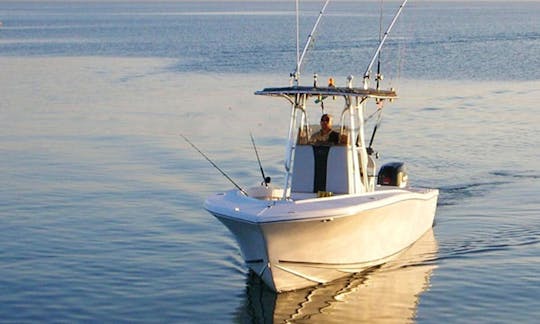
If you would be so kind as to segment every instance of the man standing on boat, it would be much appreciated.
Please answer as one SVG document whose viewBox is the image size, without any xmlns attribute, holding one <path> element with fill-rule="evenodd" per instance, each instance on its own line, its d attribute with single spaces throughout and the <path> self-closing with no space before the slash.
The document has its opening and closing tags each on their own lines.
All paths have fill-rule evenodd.
<svg viewBox="0 0 540 324">
<path fill-rule="evenodd" d="M 328 114 L 323 114 L 320 121 L 321 129 L 317 132 L 312 135 L 310 139 L 310 143 L 314 145 L 321 145 L 338 144 L 339 140 L 339 133 L 332 130 L 332 116 Z"/>
</svg>

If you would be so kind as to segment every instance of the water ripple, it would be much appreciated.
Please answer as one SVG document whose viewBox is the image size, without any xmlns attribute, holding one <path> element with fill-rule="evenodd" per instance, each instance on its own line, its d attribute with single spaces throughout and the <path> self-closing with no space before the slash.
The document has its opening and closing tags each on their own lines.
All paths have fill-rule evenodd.
<svg viewBox="0 0 540 324">
<path fill-rule="evenodd" d="M 442 243 L 438 260 L 462 258 L 468 258 L 479 254 L 492 253 L 502 251 L 515 251 L 523 247 L 527 247 L 540 244 L 540 224 L 530 224 L 529 227 L 500 228 L 493 232 L 484 231 L 480 233 L 472 233 L 471 237 L 467 237 L 460 241 L 452 242 L 446 245 Z"/>
<path fill-rule="evenodd" d="M 439 206 L 446 206 L 455 205 L 462 202 L 463 199 L 481 196 L 485 195 L 489 191 L 493 190 L 494 187 L 504 185 L 510 183 L 510 181 L 489 181 L 487 182 L 475 182 L 462 184 L 458 184 L 445 186 L 441 186 L 439 189 L 441 193 L 441 197 L 439 201 Z"/>
<path fill-rule="evenodd" d="M 491 175 L 510 178 L 521 179 L 540 179 L 540 174 L 535 173 L 538 171 L 530 170 L 522 170 L 518 172 L 512 171 L 498 170 L 500 171 L 496 171 L 490 172 Z"/>
</svg>

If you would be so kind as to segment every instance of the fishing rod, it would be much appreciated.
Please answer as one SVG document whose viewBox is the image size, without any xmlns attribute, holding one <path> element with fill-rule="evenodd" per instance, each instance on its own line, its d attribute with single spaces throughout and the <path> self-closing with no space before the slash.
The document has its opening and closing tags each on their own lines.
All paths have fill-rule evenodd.
<svg viewBox="0 0 540 324">
<path fill-rule="evenodd" d="M 263 182 L 267 187 L 270 182 L 271 182 L 271 178 L 270 177 L 266 177 L 264 172 L 260 158 L 258 152 L 252 133 L 250 131 L 251 142 L 252 140 L 253 147 L 255 151 L 258 162 L 262 176 L 263 180 Z"/>
<path fill-rule="evenodd" d="M 375 157 L 378 158 L 378 152 L 375 152 L 372 147 L 372 146 L 376 132 L 381 123 L 382 117 L 382 108 L 378 108 L 379 113 L 377 117 L 377 121 L 374 127 L 369 144 L 368 148 L 367 149 L 367 153 L 370 155 L 374 153 L 375 153 Z"/>
<path fill-rule="evenodd" d="M 375 62 L 375 61 L 379 55 L 382 48 L 390 32 L 402 11 L 408 0 L 404 0 L 400 6 L 394 17 L 391 22 L 384 34 L 375 53 L 370 62 L 364 74 L 364 87 L 367 88 L 368 84 L 369 83 L 367 83 L 370 77 L 371 70 Z"/>
<path fill-rule="evenodd" d="M 184 138 L 184 140 L 188 143 L 206 159 L 215 168 L 224 176 L 238 189 L 246 196 L 248 196 L 247 192 L 244 190 L 231 178 L 220 168 L 204 153 L 194 144 L 185 136 L 182 134 L 179 135 Z"/>
<path fill-rule="evenodd" d="M 309 47 L 313 40 L 313 36 L 316 30 L 330 0 L 326 0 L 321 10 L 320 11 L 315 23 L 307 39 L 306 43 L 304 47 L 301 55 L 299 55 L 299 29 L 298 6 L 298 0 L 296 3 L 296 7 L 297 39 L 297 57 L 296 68 L 294 72 L 291 76 L 295 78 L 296 85 L 298 85 L 299 77 L 300 72 L 302 63 L 305 56 Z"/>
<path fill-rule="evenodd" d="M 372 146 L 377 130 L 381 123 L 382 115 L 382 106 L 383 104 L 382 99 L 375 99 L 378 107 L 377 111 L 378 111 L 377 121 L 373 129 L 369 144 L 367 151 L 369 155 L 375 153 L 375 157 L 378 158 L 378 153 L 373 150 Z M 376 83 L 376 90 L 380 90 L 380 83 L 383 79 L 381 72 L 381 56 L 382 50 L 380 50 L 378 54 L 377 66 Z M 382 40 L 382 36 L 383 6 L 383 0 L 381 0 L 380 10 L 379 25 L 379 42 L 383 41 Z"/>
</svg>

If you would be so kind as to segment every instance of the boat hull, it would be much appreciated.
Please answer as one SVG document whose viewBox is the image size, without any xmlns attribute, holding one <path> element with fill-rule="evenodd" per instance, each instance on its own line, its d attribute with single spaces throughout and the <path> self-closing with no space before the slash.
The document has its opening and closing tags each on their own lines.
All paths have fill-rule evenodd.
<svg viewBox="0 0 540 324">
<path fill-rule="evenodd" d="M 328 282 L 336 279 L 383 263 L 395 257 L 424 234 L 433 224 L 438 194 L 438 190 L 389 190 L 382 193 L 366 194 L 348 197 L 312 199 L 294 202 L 262 202 L 257 209 L 257 201 L 231 192 L 210 198 L 205 202 L 205 208 L 222 222 L 234 236 L 240 247 L 243 256 L 249 268 L 259 275 L 270 288 L 277 292 L 293 290 Z"/>
</svg>

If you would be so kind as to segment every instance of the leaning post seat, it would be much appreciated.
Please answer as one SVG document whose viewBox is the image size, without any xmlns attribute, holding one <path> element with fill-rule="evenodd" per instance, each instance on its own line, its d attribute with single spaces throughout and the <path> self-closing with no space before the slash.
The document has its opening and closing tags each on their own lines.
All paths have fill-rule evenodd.
<svg viewBox="0 0 540 324">
<path fill-rule="evenodd" d="M 351 188 L 352 183 L 349 170 L 352 166 L 352 157 L 350 151 L 347 146 L 327 146 L 297 145 L 295 149 L 292 180 L 291 187 L 292 192 L 303 193 L 315 193 L 319 191 L 331 192 L 335 194 L 347 194 L 352 192 Z"/>
<path fill-rule="evenodd" d="M 315 161 L 312 145 L 296 145 L 294 153 L 292 181 L 291 184 L 291 191 L 294 192 L 310 193 L 314 192 Z"/>
<path fill-rule="evenodd" d="M 352 186 L 353 182 L 351 178 L 353 173 L 351 169 L 353 164 L 352 161 L 352 155 L 349 147 L 345 146 L 337 145 L 335 146 L 331 146 L 328 154 L 326 178 L 326 191 L 332 192 L 336 194 L 347 194 L 352 193 Z"/>
</svg>

